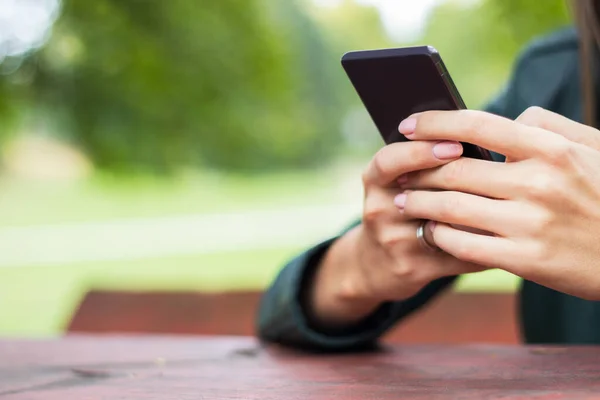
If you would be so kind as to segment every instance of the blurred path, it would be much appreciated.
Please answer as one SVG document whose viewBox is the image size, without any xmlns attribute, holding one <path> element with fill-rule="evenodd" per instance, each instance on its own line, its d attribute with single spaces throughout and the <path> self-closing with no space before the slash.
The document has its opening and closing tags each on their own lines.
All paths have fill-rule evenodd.
<svg viewBox="0 0 600 400">
<path fill-rule="evenodd" d="M 169 256 L 228 252 L 234 251 L 306 246 L 337 233 L 360 214 L 360 204 L 341 204 L 337 205 L 276 210 L 204 215 L 188 215 L 162 218 L 110 221 L 30 227 L 0 228 L 0 267 L 37 266 L 53 266 L 79 262 L 121 260 Z"/>
</svg>

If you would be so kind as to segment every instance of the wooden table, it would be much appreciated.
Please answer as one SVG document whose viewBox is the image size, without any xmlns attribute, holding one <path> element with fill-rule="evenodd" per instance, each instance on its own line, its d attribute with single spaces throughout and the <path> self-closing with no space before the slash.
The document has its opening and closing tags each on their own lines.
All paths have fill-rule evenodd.
<svg viewBox="0 0 600 400">
<path fill-rule="evenodd" d="M 344 355 L 320 355 L 295 352 L 273 346 L 261 347 L 253 338 L 211 337 L 118 337 L 70 336 L 54 340 L 0 340 L 0 399 L 249 399 L 342 399 L 346 400 L 359 399 L 600 399 L 600 348 L 554 348 L 470 345 L 450 346 L 415 345 L 386 348 L 376 352 Z"/>
</svg>

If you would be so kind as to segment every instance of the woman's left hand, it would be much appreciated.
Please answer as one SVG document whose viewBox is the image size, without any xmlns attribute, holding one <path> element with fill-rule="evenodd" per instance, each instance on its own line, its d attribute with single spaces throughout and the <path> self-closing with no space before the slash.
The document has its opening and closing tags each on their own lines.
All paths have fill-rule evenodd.
<svg viewBox="0 0 600 400">
<path fill-rule="evenodd" d="M 482 112 L 468 110 L 454 111 L 434 111 L 415 114 L 400 125 L 399 131 L 411 140 L 446 140 L 468 142 L 505 155 L 510 162 L 503 163 L 463 158 L 440 167 L 411 174 L 407 183 L 403 185 L 407 195 L 401 211 L 409 217 L 434 221 L 429 223 L 434 243 L 443 250 L 461 260 L 507 271 L 526 279 L 565 293 L 592 300 L 600 300 L 600 131 L 539 108 L 530 108 L 515 121 Z M 456 225 L 473 228 L 469 230 L 456 229 Z M 476 232 L 486 231 L 493 235 Z"/>
</svg>

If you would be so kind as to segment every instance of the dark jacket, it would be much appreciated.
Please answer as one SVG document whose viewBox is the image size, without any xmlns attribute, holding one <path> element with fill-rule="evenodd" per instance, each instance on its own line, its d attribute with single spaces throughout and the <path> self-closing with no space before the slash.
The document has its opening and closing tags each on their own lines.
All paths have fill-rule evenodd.
<svg viewBox="0 0 600 400">
<path fill-rule="evenodd" d="M 294 346 L 310 347 L 325 350 L 350 350 L 372 344 L 389 328 L 420 307 L 453 283 L 457 277 L 445 278 L 432 282 L 414 297 L 406 300 L 384 304 L 372 315 L 356 327 L 339 332 L 324 332 L 313 327 L 303 307 L 302 297 L 322 256 L 336 238 L 332 238 L 301 254 L 288 263 L 262 298 L 257 323 L 259 338 Z M 538 106 L 551 110 L 576 121 L 582 121 L 583 111 L 581 98 L 577 35 L 573 28 L 567 28 L 532 42 L 519 56 L 510 80 L 501 93 L 487 106 L 486 111 L 514 119 L 530 106 Z M 600 302 L 588 301 L 558 292 L 529 281 L 523 281 L 520 291 L 520 315 L 523 338 L 526 343 L 600 344 Z M 496 161 L 503 161 L 503 156 L 495 154 Z"/>
</svg>

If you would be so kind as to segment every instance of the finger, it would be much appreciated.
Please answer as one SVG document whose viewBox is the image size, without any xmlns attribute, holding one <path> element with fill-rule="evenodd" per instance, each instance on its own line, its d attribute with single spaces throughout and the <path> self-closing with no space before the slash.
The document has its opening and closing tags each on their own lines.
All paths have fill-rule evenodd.
<svg viewBox="0 0 600 400">
<path fill-rule="evenodd" d="M 555 149 L 558 136 L 548 134 L 548 132 L 540 128 L 527 126 L 493 114 L 471 110 L 461 110 L 457 111 L 429 111 L 413 115 L 399 125 L 399 131 L 412 140 L 448 140 L 470 143 L 504 155 L 513 159 L 520 160 L 543 155 Z"/>
<path fill-rule="evenodd" d="M 435 189 L 464 192 L 496 199 L 508 199 L 517 196 L 522 185 L 520 184 L 523 172 L 521 164 L 501 163 L 470 158 L 461 158 L 436 168 L 419 171 L 409 174 L 407 181 L 400 188 L 413 190 L 422 189 Z"/>
<path fill-rule="evenodd" d="M 444 276 L 453 276 L 482 270 L 481 266 L 462 261 L 444 252 L 429 252 L 424 250 L 417 238 L 416 234 L 419 223 L 414 222 L 390 225 L 377 233 L 377 239 L 381 246 L 397 261 L 394 266 L 382 264 L 380 259 L 369 259 L 369 254 L 365 254 L 367 264 L 372 266 L 368 271 L 369 276 L 364 278 L 364 282 L 369 282 L 372 291 L 376 291 L 392 300 L 398 297 L 398 288 L 407 287 L 421 287 L 434 280 Z M 416 293 L 408 293 L 409 296 Z"/>
<path fill-rule="evenodd" d="M 382 224 L 394 224 L 402 222 L 406 220 L 405 216 L 398 212 L 398 210 L 394 203 L 394 198 L 398 195 L 399 191 L 398 188 L 384 188 L 377 186 L 368 189 L 363 202 L 363 212 L 362 221 L 369 227 L 374 227 L 379 226 Z"/>
<path fill-rule="evenodd" d="M 422 249 L 420 245 L 419 251 L 423 253 L 415 260 L 422 266 L 428 265 L 424 282 L 428 283 L 441 277 L 450 276 L 456 276 L 469 273 L 479 272 L 485 270 L 487 267 L 474 263 L 468 262 L 458 259 L 452 255 L 443 251 L 435 252 L 428 252 Z"/>
<path fill-rule="evenodd" d="M 424 238 L 428 244 L 429 242 L 429 244 L 434 247 L 438 246 L 435 243 L 435 239 L 433 236 L 433 230 L 437 222 L 435 221 L 427 221 L 424 231 Z"/>
<path fill-rule="evenodd" d="M 462 155 L 462 147 L 459 143 L 451 142 L 436 142 L 417 141 L 413 142 L 408 142 L 394 143 L 386 146 L 379 150 L 370 162 L 363 176 L 363 180 L 365 184 L 372 184 L 380 186 L 386 186 L 396 182 L 399 177 L 407 173 L 422 169 L 432 168 L 443 164 L 458 158 Z"/>
<path fill-rule="evenodd" d="M 551 111 L 538 107 L 530 107 L 519 116 L 515 121 L 528 126 L 541 128 L 560 135 L 572 141 L 600 150 L 600 132 L 596 129 L 572 120 Z"/>
<path fill-rule="evenodd" d="M 524 214 L 526 206 L 522 203 L 508 200 L 496 200 L 460 192 L 446 191 L 410 191 L 405 194 L 404 206 L 399 208 L 406 218 L 411 218 L 438 221 L 444 223 L 463 226 L 477 229 L 503 236 L 516 235 L 523 229 L 523 224 L 528 220 Z"/>
<path fill-rule="evenodd" d="M 510 239 L 499 237 L 481 235 L 456 229 L 446 224 L 437 223 L 433 229 L 433 237 L 436 244 L 443 251 L 459 259 L 468 263 L 481 265 L 490 268 L 499 268 L 511 272 L 515 270 L 519 265 L 523 258 L 518 244 Z"/>
<path fill-rule="evenodd" d="M 425 240 L 432 246 L 436 246 L 435 242 L 435 238 L 433 236 L 433 230 L 438 221 L 427 221 L 426 225 L 426 229 L 424 231 Z M 490 232 L 485 231 L 465 226 L 459 225 L 449 225 L 456 229 L 464 231 L 481 235 L 490 235 Z"/>
</svg>

